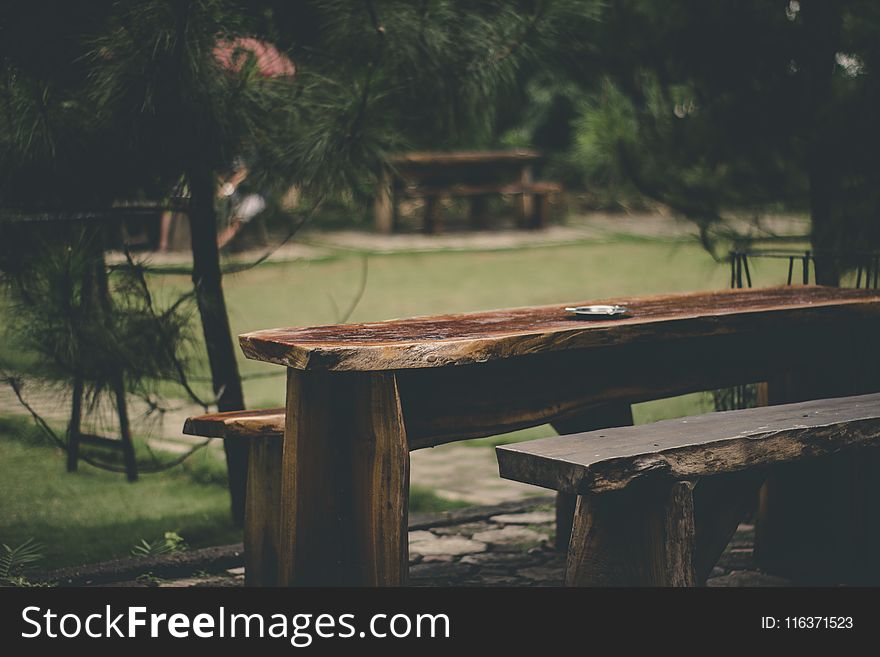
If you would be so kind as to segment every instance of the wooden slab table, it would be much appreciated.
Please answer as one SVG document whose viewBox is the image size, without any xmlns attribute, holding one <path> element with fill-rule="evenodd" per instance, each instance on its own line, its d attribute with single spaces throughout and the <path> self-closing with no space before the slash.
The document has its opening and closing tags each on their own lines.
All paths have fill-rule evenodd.
<svg viewBox="0 0 880 657">
<path fill-rule="evenodd" d="M 880 292 L 801 286 L 604 300 L 631 308 L 631 317 L 597 321 L 573 318 L 563 310 L 567 304 L 360 324 L 265 330 L 239 336 L 246 357 L 288 367 L 285 431 L 281 472 L 278 582 L 283 585 L 399 585 L 405 583 L 408 565 L 407 514 L 410 450 L 548 423 L 564 431 L 592 429 L 628 423 L 630 403 L 750 382 L 769 381 L 771 394 L 786 402 L 793 398 L 874 391 L 878 388 L 876 336 L 880 327 Z"/>
</svg>

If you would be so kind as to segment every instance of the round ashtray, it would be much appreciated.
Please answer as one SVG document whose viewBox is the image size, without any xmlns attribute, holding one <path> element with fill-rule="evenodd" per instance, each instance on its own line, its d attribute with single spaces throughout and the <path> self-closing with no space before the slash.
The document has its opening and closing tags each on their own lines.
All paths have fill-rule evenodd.
<svg viewBox="0 0 880 657">
<path fill-rule="evenodd" d="M 593 318 L 597 318 L 620 317 L 629 315 L 629 310 L 627 307 L 618 305 L 591 305 L 589 306 L 566 307 L 565 311 L 580 317 Z"/>
</svg>

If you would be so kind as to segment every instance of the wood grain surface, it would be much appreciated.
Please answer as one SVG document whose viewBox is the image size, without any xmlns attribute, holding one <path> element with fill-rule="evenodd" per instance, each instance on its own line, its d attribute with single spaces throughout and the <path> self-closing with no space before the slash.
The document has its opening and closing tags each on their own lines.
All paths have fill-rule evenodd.
<svg viewBox="0 0 880 657">
<path fill-rule="evenodd" d="M 797 330 L 814 322 L 828 321 L 842 324 L 867 317 L 880 318 L 880 291 L 808 286 L 786 286 L 774 288 L 731 290 L 634 298 L 622 297 L 597 301 L 386 321 L 370 323 L 262 330 L 239 336 L 241 347 L 248 358 L 275 363 L 302 370 L 365 371 L 434 368 L 499 361 L 519 356 L 563 352 L 580 349 L 684 339 L 710 335 L 741 334 L 771 330 Z M 630 317 L 588 321 L 571 315 L 563 309 L 570 305 L 588 305 L 592 303 L 619 304 L 630 308 Z"/>
<path fill-rule="evenodd" d="M 255 437 L 283 437 L 285 408 L 273 408 L 251 410 L 220 412 L 190 417 L 184 423 L 183 434 L 215 438 L 225 438 L 231 435 L 242 438 Z"/>
<path fill-rule="evenodd" d="M 397 586 L 405 583 L 408 564 L 407 511 L 409 477 L 409 457 L 394 373 L 309 374 L 288 369 L 286 428 L 282 451 L 278 575 L 281 586 Z"/>
<path fill-rule="evenodd" d="M 654 478 L 642 481 L 626 489 L 600 494 L 591 492 L 579 497 L 572 536 L 567 559 L 565 581 L 568 586 L 693 586 L 697 583 L 694 567 L 695 535 L 692 484 L 686 481 L 671 481 Z"/>
<path fill-rule="evenodd" d="M 764 467 L 833 453 L 855 446 L 868 447 L 880 444 L 880 394 L 867 395 L 716 413 L 665 421 L 636 427 L 620 427 L 496 447 L 502 477 L 572 493 L 598 492 L 622 489 L 638 478 L 660 473 L 679 479 L 714 475 Z"/>
</svg>

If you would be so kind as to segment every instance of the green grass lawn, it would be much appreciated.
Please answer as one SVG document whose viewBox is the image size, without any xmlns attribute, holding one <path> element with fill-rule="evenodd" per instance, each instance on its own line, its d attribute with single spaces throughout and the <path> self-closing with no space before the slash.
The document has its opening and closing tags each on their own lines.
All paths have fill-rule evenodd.
<svg viewBox="0 0 880 657">
<path fill-rule="evenodd" d="M 662 293 L 727 287 L 728 270 L 694 242 L 624 240 L 612 243 L 582 243 L 502 251 L 401 254 L 369 257 L 367 287 L 350 321 L 370 321 L 407 316 Z M 18 434 L 28 432 L 20 425 L 0 422 L 0 542 L 15 544 L 32 537 L 47 545 L 47 565 L 56 566 L 126 556 L 136 542 L 176 530 L 193 547 L 241 540 L 228 521 L 227 491 L 202 474 L 212 468 L 197 463 L 159 475 L 147 476 L 130 486 L 120 476 L 98 471 L 84 464 L 77 475 L 66 475 L 62 455 L 52 448 L 21 441 Z M 351 253 L 321 260 L 267 265 L 225 278 L 225 290 L 234 334 L 270 327 L 332 323 L 338 320 L 338 308 L 347 308 L 359 287 L 363 256 Z M 244 382 L 248 407 L 273 406 L 284 403 L 283 368 L 240 359 L 243 375 L 269 374 Z M 641 422 L 711 409 L 709 395 L 691 396 L 636 406 L 635 416 Z M 159 297 L 170 298 L 191 286 L 187 276 L 152 275 L 150 282 Z M 426 490 L 415 489 L 412 499 L 413 512 L 449 508 L 450 504 Z M 538 428 L 474 442 L 478 446 L 548 434 L 547 428 Z M 785 273 L 753 271 L 757 285 L 780 281 Z M 196 348 L 193 365 L 195 375 L 207 376 L 207 366 Z M 0 348 L 0 357 L 9 360 L 10 347 L 4 342 Z"/>
<path fill-rule="evenodd" d="M 153 541 L 171 530 L 182 536 L 190 548 L 241 542 L 242 535 L 230 522 L 228 493 L 224 484 L 224 468 L 214 453 L 203 450 L 195 454 L 183 465 L 162 473 L 142 475 L 137 483 L 129 485 L 121 475 L 97 469 L 82 462 L 77 473 L 67 474 L 65 456 L 58 448 L 47 445 L 43 436 L 27 418 L 0 418 L 0 544 L 15 546 L 31 538 L 44 545 L 45 555 L 39 564 L 41 570 L 131 556 L 131 548 L 143 539 Z M 411 502 L 412 512 L 438 511 L 465 506 L 459 502 L 448 501 L 421 487 L 412 487 Z"/>
<path fill-rule="evenodd" d="M 40 567 L 50 568 L 129 556 L 131 548 L 142 539 L 155 540 L 168 531 L 176 531 L 193 547 L 239 542 L 242 536 L 230 524 L 228 494 L 225 487 L 215 484 L 198 484 L 181 467 L 160 475 L 144 476 L 135 484 L 128 484 L 123 477 L 82 464 L 76 474 L 65 473 L 65 456 L 60 450 L 44 445 L 28 420 L 4 420 L 0 425 L 0 542 L 15 546 L 30 537 L 45 545 L 45 558 Z"/>
</svg>

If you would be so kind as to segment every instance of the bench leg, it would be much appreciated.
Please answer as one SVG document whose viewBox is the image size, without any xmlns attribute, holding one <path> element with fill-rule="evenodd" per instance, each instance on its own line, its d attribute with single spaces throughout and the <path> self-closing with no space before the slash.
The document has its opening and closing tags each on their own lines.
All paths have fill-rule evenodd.
<svg viewBox="0 0 880 657">
<path fill-rule="evenodd" d="M 392 586 L 405 584 L 408 566 L 407 516 L 409 475 L 409 455 L 395 373 L 367 373 L 304 372 L 288 369 L 288 378 L 285 434 L 282 460 L 279 580 L 283 586 Z"/>
<path fill-rule="evenodd" d="M 570 586 L 694 586 L 697 582 L 694 568 L 695 538 L 694 508 L 691 483 L 659 479 L 635 482 L 622 490 L 603 493 L 589 493 L 579 497 L 566 567 L 565 583 Z"/>
<path fill-rule="evenodd" d="M 282 441 L 274 437 L 251 437 L 248 466 L 244 535 L 245 561 L 245 586 L 278 586 L 279 535 L 282 469 Z"/>
<path fill-rule="evenodd" d="M 519 227 L 528 227 L 533 215 L 534 209 L 534 198 L 532 194 L 528 193 L 524 193 L 517 196 L 517 218 Z M 526 165 L 520 170 L 519 181 L 524 188 L 530 186 L 533 182 L 533 170 L 531 165 Z"/>
<path fill-rule="evenodd" d="M 573 524 L 577 506 L 578 496 L 571 493 L 557 492 L 555 502 L 555 523 L 556 531 L 554 545 L 557 552 L 564 553 L 568 548 L 571 537 Z"/>
<path fill-rule="evenodd" d="M 597 429 L 633 425 L 632 407 L 627 403 L 612 403 L 602 406 L 593 408 L 581 414 L 552 422 L 551 426 L 560 434 L 566 434 L 590 431 Z M 568 549 L 577 499 L 576 495 L 559 492 L 556 497 L 556 531 L 555 546 L 557 551 L 562 552 Z"/>
<path fill-rule="evenodd" d="M 440 234 L 443 230 L 442 205 L 440 197 L 434 196 L 429 196 L 425 198 L 424 232 L 428 234 Z"/>
</svg>

